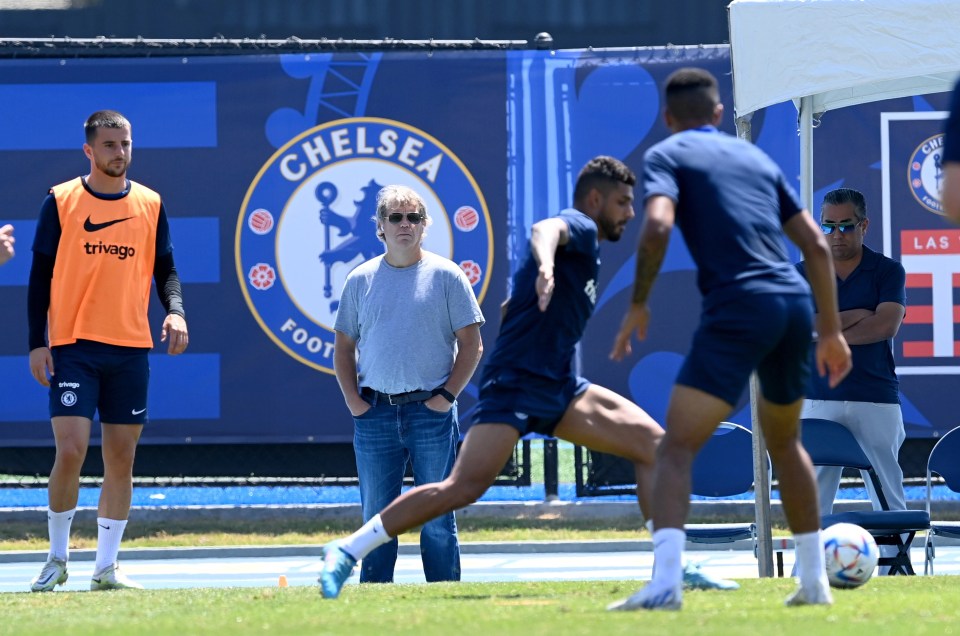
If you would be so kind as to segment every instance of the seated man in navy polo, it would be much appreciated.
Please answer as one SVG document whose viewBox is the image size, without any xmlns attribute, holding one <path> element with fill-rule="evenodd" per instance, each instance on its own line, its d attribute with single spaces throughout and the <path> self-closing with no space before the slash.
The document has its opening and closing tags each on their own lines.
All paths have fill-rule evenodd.
<svg viewBox="0 0 960 636">
<path fill-rule="evenodd" d="M 856 190 L 841 188 L 826 193 L 821 208 L 821 226 L 831 248 L 837 279 L 838 302 L 844 335 L 852 351 L 853 369 L 836 388 L 830 389 L 824 379 L 813 373 L 801 417 L 833 420 L 847 427 L 857 439 L 878 475 L 891 510 L 906 510 L 903 483 L 903 473 L 898 461 L 899 450 L 905 438 L 904 427 L 899 399 L 899 385 L 892 352 L 892 342 L 905 315 L 905 270 L 901 264 L 865 246 L 863 241 L 869 225 L 864 195 Z M 830 514 L 838 491 L 842 467 L 817 467 L 821 515 Z M 880 510 L 880 505 L 870 479 L 863 475 L 875 510 Z M 806 276 L 805 263 L 797 264 L 800 272 Z"/>
</svg>

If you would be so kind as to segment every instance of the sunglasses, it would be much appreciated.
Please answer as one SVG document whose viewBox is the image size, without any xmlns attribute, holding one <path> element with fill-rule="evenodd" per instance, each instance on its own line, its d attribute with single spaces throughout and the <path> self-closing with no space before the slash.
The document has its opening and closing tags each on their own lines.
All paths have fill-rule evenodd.
<svg viewBox="0 0 960 636">
<path fill-rule="evenodd" d="M 836 228 L 842 234 L 852 232 L 857 226 L 861 224 L 862 220 L 861 221 L 851 222 L 837 223 L 821 222 L 820 227 L 825 235 L 829 235 L 833 233 Z"/>
<path fill-rule="evenodd" d="M 413 225 L 418 225 L 423 220 L 424 216 L 417 212 L 413 212 L 405 214 L 399 212 L 389 213 L 386 218 L 390 223 L 395 225 L 401 223 L 405 215 L 407 222 Z"/>
</svg>

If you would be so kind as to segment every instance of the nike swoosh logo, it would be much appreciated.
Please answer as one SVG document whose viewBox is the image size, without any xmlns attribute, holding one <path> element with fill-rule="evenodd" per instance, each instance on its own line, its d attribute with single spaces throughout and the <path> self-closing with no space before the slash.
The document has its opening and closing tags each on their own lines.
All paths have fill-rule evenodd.
<svg viewBox="0 0 960 636">
<path fill-rule="evenodd" d="M 110 526 L 105 526 L 101 524 L 97 524 L 100 525 L 98 526 L 107 530 L 110 530 Z"/>
<path fill-rule="evenodd" d="M 88 232 L 95 232 L 101 230 L 118 223 L 131 219 L 132 217 L 128 217 L 109 221 L 102 223 L 92 223 L 90 216 L 84 221 L 84 229 Z"/>
<path fill-rule="evenodd" d="M 146 410 L 146 408 L 138 410 L 132 410 L 132 414 L 134 415 L 138 415 L 144 413 Z"/>
</svg>

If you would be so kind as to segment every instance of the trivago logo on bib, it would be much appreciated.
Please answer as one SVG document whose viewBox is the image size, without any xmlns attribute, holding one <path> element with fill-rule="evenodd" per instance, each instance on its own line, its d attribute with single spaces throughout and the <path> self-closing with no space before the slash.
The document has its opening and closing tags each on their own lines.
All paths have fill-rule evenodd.
<svg viewBox="0 0 960 636">
<path fill-rule="evenodd" d="M 334 324 L 339 298 L 347 274 L 360 263 L 385 251 L 375 234 L 376 194 L 384 185 L 395 184 L 408 185 L 423 197 L 432 220 L 423 248 L 459 263 L 481 303 L 488 285 L 493 255 L 492 229 L 486 203 L 474 179 L 458 157 L 435 138 L 406 124 L 379 118 L 351 118 L 329 122 L 302 133 L 279 149 L 263 166 L 248 189 L 239 214 L 235 245 L 237 276 L 248 306 L 265 333 L 287 354 L 320 371 L 333 373 Z"/>
</svg>

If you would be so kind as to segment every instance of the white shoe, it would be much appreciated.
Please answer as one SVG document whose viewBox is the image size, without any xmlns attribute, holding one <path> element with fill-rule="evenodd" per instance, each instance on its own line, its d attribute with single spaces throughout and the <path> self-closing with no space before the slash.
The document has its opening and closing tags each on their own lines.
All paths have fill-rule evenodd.
<svg viewBox="0 0 960 636">
<path fill-rule="evenodd" d="M 134 581 L 121 572 L 117 563 L 115 563 L 92 575 L 90 586 L 91 591 L 104 590 L 127 589 L 145 589 L 142 585 Z"/>
<path fill-rule="evenodd" d="M 607 611 L 634 611 L 639 609 L 676 611 L 682 608 L 682 587 L 662 587 L 654 588 L 652 582 L 628 598 L 611 604 L 607 607 Z"/>
<path fill-rule="evenodd" d="M 331 541 L 323 547 L 323 566 L 318 580 L 321 586 L 321 593 L 323 598 L 332 599 L 338 598 L 343 586 L 352 574 L 357 563 L 356 559 L 341 548 L 339 541 Z"/>
<path fill-rule="evenodd" d="M 720 578 L 712 576 L 701 569 L 700 565 L 688 562 L 683 566 L 683 588 L 689 590 L 722 590 L 727 591 L 740 589 L 740 585 L 734 581 Z"/>
<path fill-rule="evenodd" d="M 800 587 L 789 596 L 785 601 L 785 606 L 822 605 L 832 605 L 833 601 L 832 594 L 827 586 L 820 586 L 809 589 Z"/>
<path fill-rule="evenodd" d="M 56 558 L 52 558 L 46 562 L 39 575 L 31 581 L 31 592 L 48 592 L 53 590 L 58 585 L 62 585 L 68 580 L 68 575 L 66 561 Z"/>
</svg>

